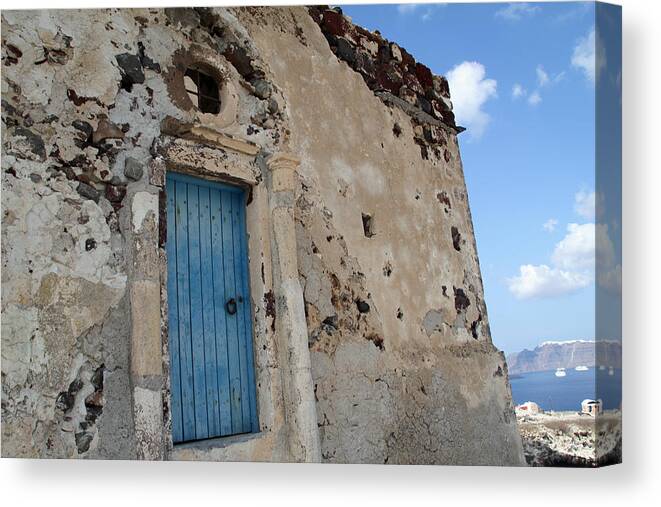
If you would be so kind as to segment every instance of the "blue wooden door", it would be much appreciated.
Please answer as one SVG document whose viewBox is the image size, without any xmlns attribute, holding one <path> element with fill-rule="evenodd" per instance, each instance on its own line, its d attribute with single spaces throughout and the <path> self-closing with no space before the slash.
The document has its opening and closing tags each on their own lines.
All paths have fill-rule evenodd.
<svg viewBox="0 0 661 507">
<path fill-rule="evenodd" d="M 172 431 L 174 443 L 258 431 L 254 378 L 252 320 L 250 303 L 245 208 L 245 192 L 241 188 L 207 181 L 175 173 L 167 173 L 167 234 L 169 331 Z"/>
</svg>

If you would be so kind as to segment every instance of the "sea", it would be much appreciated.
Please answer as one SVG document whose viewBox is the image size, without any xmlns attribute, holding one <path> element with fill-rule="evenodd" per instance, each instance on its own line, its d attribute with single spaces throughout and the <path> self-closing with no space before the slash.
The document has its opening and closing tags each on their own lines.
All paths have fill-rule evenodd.
<svg viewBox="0 0 661 507">
<path fill-rule="evenodd" d="M 511 375 L 510 380 L 514 401 L 516 405 L 531 401 L 537 403 L 543 410 L 560 411 L 580 411 L 581 403 L 584 399 L 601 399 L 605 410 L 621 408 L 621 386 L 622 376 L 621 369 L 614 369 L 613 374 L 609 376 L 609 368 L 602 370 L 593 367 L 585 371 L 577 371 L 573 369 L 566 369 L 566 377 L 555 377 L 555 370 Z"/>
</svg>

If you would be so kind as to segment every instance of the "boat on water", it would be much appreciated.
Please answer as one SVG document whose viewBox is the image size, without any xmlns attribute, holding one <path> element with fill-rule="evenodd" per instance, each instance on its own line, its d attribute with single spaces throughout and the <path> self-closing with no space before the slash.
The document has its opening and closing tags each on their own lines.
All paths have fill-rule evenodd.
<svg viewBox="0 0 661 507">
<path fill-rule="evenodd" d="M 604 365 L 600 365 L 599 368 L 600 372 L 601 371 L 605 370 L 605 366 Z"/>
<path fill-rule="evenodd" d="M 615 375 L 614 374 L 614 368 L 611 366 L 610 366 L 608 371 L 608 375 L 611 376 Z"/>
<path fill-rule="evenodd" d="M 575 367 L 575 371 L 588 371 L 589 368 L 587 366 L 583 365 L 580 365 Z"/>
<path fill-rule="evenodd" d="M 566 375 L 566 373 L 565 368 L 557 368 L 555 374 L 556 377 L 565 377 Z"/>
</svg>

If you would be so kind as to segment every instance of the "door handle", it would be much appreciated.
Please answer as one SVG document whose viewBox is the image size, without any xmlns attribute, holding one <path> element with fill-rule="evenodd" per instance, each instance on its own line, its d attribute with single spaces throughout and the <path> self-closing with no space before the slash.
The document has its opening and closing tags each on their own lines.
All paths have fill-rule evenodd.
<svg viewBox="0 0 661 507">
<path fill-rule="evenodd" d="M 237 304 L 234 298 L 230 298 L 226 303 L 226 310 L 228 314 L 232 315 L 236 314 L 237 310 Z"/>
</svg>

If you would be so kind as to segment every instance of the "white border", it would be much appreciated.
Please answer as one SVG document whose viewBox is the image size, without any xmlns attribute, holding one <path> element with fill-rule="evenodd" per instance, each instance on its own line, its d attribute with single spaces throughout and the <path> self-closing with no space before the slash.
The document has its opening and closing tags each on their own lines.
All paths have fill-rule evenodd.
<svg viewBox="0 0 661 507">
<path fill-rule="evenodd" d="M 658 126 L 661 40 L 661 3 L 647 0 L 624 0 L 624 181 L 624 311 L 625 361 L 624 465 L 597 470 L 428 467 L 214 463 L 164 463 L 21 460 L 0 460 L 0 492 L 4 505 L 35 505 L 152 506 L 242 505 L 287 506 L 420 505 L 494 506 L 498 505 L 571 506 L 586 501 L 595 505 L 628 507 L 652 503 L 661 498 L 659 394 L 661 363 L 661 336 L 658 318 L 661 308 L 660 287 L 661 218 L 661 130 Z M 3 3 L 2 8 L 137 6 L 236 4 L 261 4 L 265 2 L 169 1 L 26 1 Z M 642 409 L 645 399 L 653 399 L 652 408 Z M 278 4 L 306 3 L 294 0 Z"/>
</svg>

